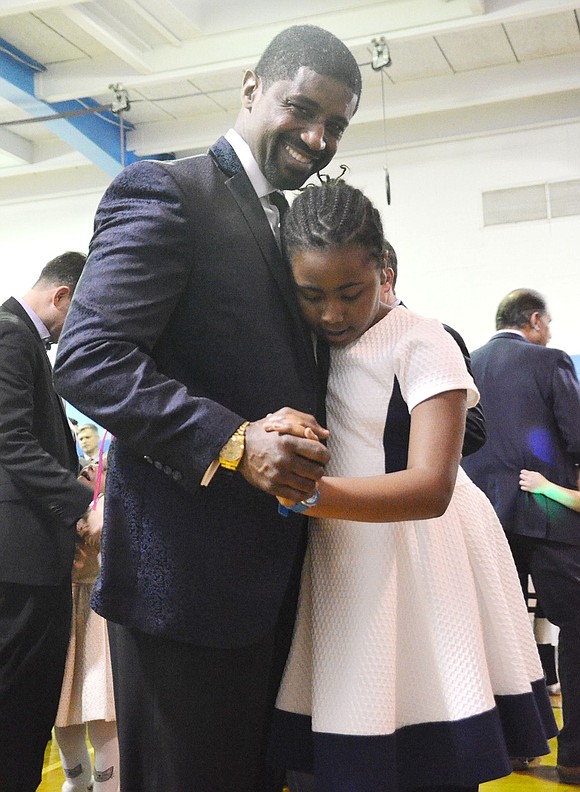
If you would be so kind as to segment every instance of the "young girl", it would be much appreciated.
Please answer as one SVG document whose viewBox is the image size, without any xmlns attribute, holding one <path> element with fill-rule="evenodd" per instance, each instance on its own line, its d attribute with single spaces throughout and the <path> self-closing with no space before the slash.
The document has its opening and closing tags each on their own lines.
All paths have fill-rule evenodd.
<svg viewBox="0 0 580 792">
<path fill-rule="evenodd" d="M 91 536 L 78 525 L 77 530 L 78 537 L 72 575 L 73 601 L 73 615 L 70 640 L 60 701 L 54 729 L 65 777 L 61 792 L 119 792 L 119 752 L 113 692 L 112 675 L 106 621 L 90 608 L 91 593 L 99 570 L 99 552 L 100 536 Z M 99 498 L 104 491 L 106 476 L 106 460 L 102 455 L 98 465 L 89 464 L 80 474 L 91 485 L 99 490 Z M 94 772 L 86 740 L 87 735 L 94 752 Z"/>
<path fill-rule="evenodd" d="M 391 310 L 379 300 L 386 266 L 380 214 L 361 192 L 341 182 L 307 189 L 296 198 L 284 221 L 283 239 L 304 317 L 315 334 L 330 344 L 330 369 L 326 401 L 331 461 L 318 486 L 318 501 L 307 513 L 312 516 L 294 639 L 278 698 L 273 741 L 273 759 L 294 770 L 315 772 L 317 792 L 394 792 L 398 790 L 476 790 L 479 783 L 511 773 L 511 756 L 535 756 L 550 752 L 546 740 L 557 731 L 511 553 L 490 503 L 458 467 L 467 407 L 479 399 L 457 345 L 436 320 L 422 318 L 401 306 Z M 402 396 L 412 416 L 402 465 L 384 439 L 397 433 L 389 418 L 389 402 Z M 298 416 L 286 410 L 271 416 L 270 430 L 307 435 Z"/>
</svg>

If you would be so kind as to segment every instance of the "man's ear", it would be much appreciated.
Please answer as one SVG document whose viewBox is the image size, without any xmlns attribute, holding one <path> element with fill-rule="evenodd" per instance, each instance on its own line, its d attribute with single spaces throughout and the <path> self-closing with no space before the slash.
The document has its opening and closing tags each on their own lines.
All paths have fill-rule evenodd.
<svg viewBox="0 0 580 792">
<path fill-rule="evenodd" d="M 242 106 L 250 110 L 261 83 L 260 79 L 253 70 L 248 69 L 244 74 L 242 86 L 241 99 L 242 97 Z"/>
<path fill-rule="evenodd" d="M 391 289 L 392 289 L 394 278 L 394 270 L 390 267 L 385 265 L 383 269 L 384 279 L 383 283 L 388 283 Z"/>
<path fill-rule="evenodd" d="M 59 287 L 54 291 L 52 300 L 53 304 L 58 309 L 67 298 L 70 300 L 71 294 L 71 290 L 69 286 L 63 286 L 65 285 Z"/>
<path fill-rule="evenodd" d="M 541 311 L 534 311 L 531 315 L 529 319 L 529 324 L 532 330 L 538 330 L 539 321 L 541 316 Z"/>
</svg>

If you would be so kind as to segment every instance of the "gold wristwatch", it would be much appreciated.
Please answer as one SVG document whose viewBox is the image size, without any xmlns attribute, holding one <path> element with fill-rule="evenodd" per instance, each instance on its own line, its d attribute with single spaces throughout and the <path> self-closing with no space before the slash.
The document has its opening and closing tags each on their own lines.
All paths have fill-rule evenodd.
<svg viewBox="0 0 580 792">
<path fill-rule="evenodd" d="M 222 448 L 219 454 L 219 462 L 220 466 L 232 471 L 236 470 L 243 456 L 245 448 L 245 433 L 249 422 L 245 421 L 234 433 Z"/>
</svg>

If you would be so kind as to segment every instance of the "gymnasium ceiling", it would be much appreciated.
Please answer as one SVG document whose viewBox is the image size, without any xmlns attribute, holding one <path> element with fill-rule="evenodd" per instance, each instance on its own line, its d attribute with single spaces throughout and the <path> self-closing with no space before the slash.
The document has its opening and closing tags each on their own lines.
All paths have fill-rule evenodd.
<svg viewBox="0 0 580 792">
<path fill-rule="evenodd" d="M 180 156 L 204 151 L 236 118 L 243 69 L 254 66 L 262 50 L 275 34 L 292 23 L 312 23 L 327 28 L 344 40 L 362 67 L 363 93 L 360 108 L 343 140 L 340 154 L 389 150 L 433 142 L 580 121 L 580 3 L 563 0 L 255 0 L 251 3 L 227 0 L 0 0 L 0 203 L 86 191 L 104 185 L 126 163 L 137 157 Z"/>
</svg>

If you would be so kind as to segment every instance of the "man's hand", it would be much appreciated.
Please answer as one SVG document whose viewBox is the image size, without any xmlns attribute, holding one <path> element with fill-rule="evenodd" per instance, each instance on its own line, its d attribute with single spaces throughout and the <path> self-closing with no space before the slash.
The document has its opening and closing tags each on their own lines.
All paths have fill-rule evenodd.
<svg viewBox="0 0 580 792">
<path fill-rule="evenodd" d="M 287 408 L 283 408 L 263 419 L 249 424 L 245 434 L 245 451 L 238 470 L 252 485 L 268 493 L 296 502 L 310 497 L 314 492 L 317 482 L 324 474 L 324 467 L 330 459 L 330 453 L 321 441 L 328 437 L 328 431 L 319 425 L 313 416 Z"/>
</svg>

